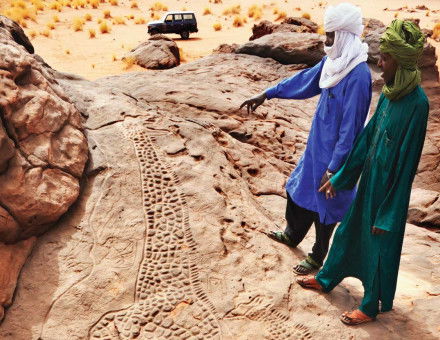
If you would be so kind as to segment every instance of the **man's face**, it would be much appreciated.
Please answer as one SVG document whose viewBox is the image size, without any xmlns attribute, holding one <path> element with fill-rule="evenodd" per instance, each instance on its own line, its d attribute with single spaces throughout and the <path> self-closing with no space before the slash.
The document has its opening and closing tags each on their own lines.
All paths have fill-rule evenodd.
<svg viewBox="0 0 440 340">
<path fill-rule="evenodd" d="M 334 44 L 335 34 L 335 32 L 326 32 L 326 35 L 325 46 L 330 47 Z"/>
<path fill-rule="evenodd" d="M 378 66 L 382 69 L 383 72 L 381 76 L 384 80 L 387 85 L 391 85 L 394 81 L 395 75 L 397 71 L 398 65 L 397 61 L 388 53 L 380 53 L 380 57 L 378 62 Z"/>
</svg>

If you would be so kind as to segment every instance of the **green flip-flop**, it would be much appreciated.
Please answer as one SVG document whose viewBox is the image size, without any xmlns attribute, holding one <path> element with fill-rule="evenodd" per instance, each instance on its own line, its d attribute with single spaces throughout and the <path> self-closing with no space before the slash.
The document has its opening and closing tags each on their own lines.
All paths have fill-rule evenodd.
<svg viewBox="0 0 440 340">
<path fill-rule="evenodd" d="M 270 231 L 265 234 L 268 236 L 268 237 L 276 241 L 284 244 L 292 248 L 295 248 L 295 246 L 288 236 L 283 232 L 279 231 Z"/>
<path fill-rule="evenodd" d="M 320 265 L 309 256 L 307 258 L 302 261 L 296 266 L 293 269 L 294 273 L 298 275 L 307 275 L 316 270 L 320 268 Z"/>
</svg>

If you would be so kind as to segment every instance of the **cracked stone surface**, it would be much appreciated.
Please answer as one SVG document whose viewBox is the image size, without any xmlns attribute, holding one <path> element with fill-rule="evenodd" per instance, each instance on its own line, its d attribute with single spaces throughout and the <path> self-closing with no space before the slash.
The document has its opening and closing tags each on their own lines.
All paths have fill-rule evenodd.
<svg viewBox="0 0 440 340">
<path fill-rule="evenodd" d="M 33 47 L 19 26 L 7 18 L 0 16 L 0 211 L 0 297 L 0 320 L 4 315 L 3 309 L 11 304 L 19 273 L 35 242 L 36 237 L 44 233 L 68 210 L 78 197 L 80 189 L 80 181 L 88 156 L 88 150 L 86 138 L 83 132 L 80 114 L 68 100 L 55 80 L 32 54 Z"/>
</svg>

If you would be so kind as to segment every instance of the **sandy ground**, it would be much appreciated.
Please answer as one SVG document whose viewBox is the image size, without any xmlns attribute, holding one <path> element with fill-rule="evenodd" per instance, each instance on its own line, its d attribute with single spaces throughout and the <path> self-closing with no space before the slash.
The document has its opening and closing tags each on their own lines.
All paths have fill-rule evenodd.
<svg viewBox="0 0 440 340">
<path fill-rule="evenodd" d="M 150 8 L 157 1 L 137 0 L 138 8 L 131 8 L 132 0 L 119 0 L 117 6 L 113 6 L 106 0 L 95 10 L 89 4 L 84 8 L 73 9 L 64 5 L 60 12 L 49 8 L 53 0 L 43 2 L 47 8 L 38 12 L 36 21 L 26 20 L 27 26 L 25 30 L 28 35 L 37 34 L 32 40 L 37 52 L 53 67 L 61 71 L 75 73 L 92 80 L 105 76 L 143 69 L 135 66 L 128 67 L 121 60 L 124 54 L 148 38 L 147 24 L 135 24 L 136 19 L 143 18 L 147 23 L 153 14 Z M 287 16 L 300 16 L 305 13 L 310 14 L 312 20 L 321 25 L 325 7 L 329 4 L 335 4 L 342 1 L 302 1 L 292 0 L 265 2 L 258 2 L 254 0 L 226 0 L 216 5 L 213 0 L 190 1 L 186 0 L 165 0 L 160 2 L 170 10 L 191 10 L 197 14 L 199 32 L 186 41 L 182 40 L 176 35 L 171 35 L 176 41 L 186 62 L 208 55 L 222 43 L 245 43 L 251 35 L 252 26 L 257 22 L 265 19 L 275 21 L 279 15 L 274 12 L 285 12 Z M 377 0 L 363 1 L 357 0 L 351 2 L 360 6 L 365 17 L 374 17 L 388 24 L 396 15 L 400 18 L 420 18 L 422 27 L 431 28 L 440 20 L 440 2 L 435 0 L 423 1 L 407 1 L 391 0 L 386 2 Z M 98 20 L 102 18 L 104 10 L 110 10 L 111 17 L 125 17 L 125 24 L 121 25 L 111 24 L 111 33 L 100 34 Z M 223 15 L 224 10 L 237 5 L 241 8 L 240 17 L 248 21 L 241 27 L 233 27 L 234 15 Z M 92 17 L 92 21 L 86 21 L 82 31 L 75 32 L 72 27 L 72 23 L 75 18 L 82 18 L 89 13 Z M 262 7 L 262 18 L 257 20 L 248 17 L 248 10 L 253 4 Z M 49 38 L 40 33 L 48 29 L 47 25 L 53 22 L 55 14 L 60 20 L 50 32 Z M 0 9 L 7 10 L 15 0 L 1 0 Z M 417 10 L 413 13 L 408 13 L 410 9 L 415 9 L 417 5 L 425 5 L 429 10 Z M 89 29 L 96 29 L 96 38 L 89 38 Z M 221 31 L 215 31 L 213 26 L 216 22 L 222 25 Z M 383 8 L 395 9 L 406 6 L 408 8 L 399 11 L 385 10 Z M 203 15 L 205 9 L 209 9 L 213 14 Z M 165 12 L 157 11 L 153 13 L 161 17 Z M 58 0 L 66 2 L 74 2 L 77 0 Z M 135 19 L 127 19 L 132 14 Z M 113 19 L 106 19 L 110 24 Z"/>
</svg>

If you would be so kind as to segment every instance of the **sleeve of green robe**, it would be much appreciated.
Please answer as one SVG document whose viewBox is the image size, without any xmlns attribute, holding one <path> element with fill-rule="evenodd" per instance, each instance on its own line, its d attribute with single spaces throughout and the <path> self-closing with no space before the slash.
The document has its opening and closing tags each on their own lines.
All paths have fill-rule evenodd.
<svg viewBox="0 0 440 340">
<path fill-rule="evenodd" d="M 354 145 L 346 161 L 339 171 L 331 178 L 330 182 L 335 190 L 349 190 L 354 188 L 362 172 L 364 164 L 365 163 L 375 128 L 378 115 L 378 112 L 376 112 L 356 140 Z"/>
<path fill-rule="evenodd" d="M 422 103 L 416 106 L 416 107 L 399 151 L 399 155 L 394 176 L 394 180 L 384 200 L 380 206 L 374 222 L 375 227 L 388 231 L 399 232 L 406 222 L 407 215 L 412 183 L 415 176 L 423 148 L 425 137 L 427 124 L 429 107 L 428 103 Z"/>
</svg>

